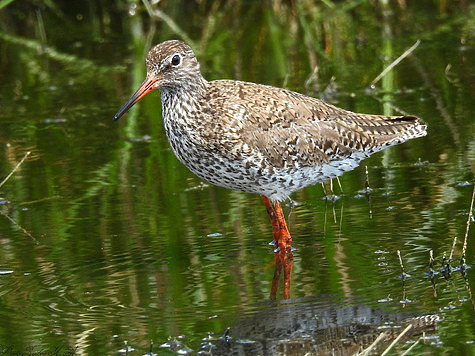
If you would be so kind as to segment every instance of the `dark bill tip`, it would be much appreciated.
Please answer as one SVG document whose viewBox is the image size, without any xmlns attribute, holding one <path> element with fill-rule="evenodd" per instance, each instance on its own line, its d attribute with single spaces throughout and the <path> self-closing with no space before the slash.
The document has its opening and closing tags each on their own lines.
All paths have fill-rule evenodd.
<svg viewBox="0 0 475 356">
<path fill-rule="evenodd" d="M 117 113 L 113 116 L 113 121 L 116 121 L 122 117 L 130 108 L 147 94 L 157 87 L 155 85 L 158 80 L 147 77 L 140 86 L 137 90 L 131 97 Z"/>
</svg>

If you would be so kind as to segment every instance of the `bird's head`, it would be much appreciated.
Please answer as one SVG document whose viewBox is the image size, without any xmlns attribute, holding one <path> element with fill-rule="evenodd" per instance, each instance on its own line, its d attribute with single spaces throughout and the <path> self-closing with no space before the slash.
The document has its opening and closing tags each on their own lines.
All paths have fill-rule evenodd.
<svg viewBox="0 0 475 356">
<path fill-rule="evenodd" d="M 127 102 L 117 113 L 114 117 L 114 122 L 122 116 L 137 102 L 154 89 L 158 89 L 162 91 L 176 91 L 181 89 L 192 90 L 196 85 L 201 86 L 205 81 L 201 74 L 199 64 L 192 49 L 186 43 L 176 40 L 170 40 L 161 43 L 152 48 L 147 55 L 146 60 L 147 74 L 146 78 L 137 90 Z"/>
</svg>

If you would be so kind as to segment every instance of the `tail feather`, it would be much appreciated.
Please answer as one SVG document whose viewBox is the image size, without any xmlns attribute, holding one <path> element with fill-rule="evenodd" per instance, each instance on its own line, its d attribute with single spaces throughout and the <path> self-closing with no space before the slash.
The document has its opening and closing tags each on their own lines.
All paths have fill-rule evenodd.
<svg viewBox="0 0 475 356">
<path fill-rule="evenodd" d="M 426 136 L 427 132 L 427 126 L 420 123 L 420 119 L 414 116 L 388 116 L 381 120 L 379 126 L 368 127 L 367 129 L 371 131 L 378 145 L 384 146 L 388 146 L 402 143 L 410 139 Z"/>
</svg>

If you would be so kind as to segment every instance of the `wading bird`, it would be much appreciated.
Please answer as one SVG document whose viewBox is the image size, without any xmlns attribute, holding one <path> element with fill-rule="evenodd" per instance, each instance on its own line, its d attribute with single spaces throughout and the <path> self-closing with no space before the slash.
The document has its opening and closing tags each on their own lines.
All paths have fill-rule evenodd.
<svg viewBox="0 0 475 356">
<path fill-rule="evenodd" d="M 155 89 L 160 90 L 164 125 L 171 148 L 180 161 L 200 178 L 213 184 L 238 191 L 261 195 L 272 224 L 275 245 L 284 258 L 291 261 L 291 236 L 288 230 L 280 202 L 299 189 L 334 178 L 356 167 L 361 160 L 376 152 L 410 139 L 426 135 L 426 128 L 415 116 L 386 116 L 355 113 L 333 106 L 321 100 L 288 90 L 270 86 L 234 80 L 222 80 L 208 81 L 202 76 L 199 64 L 192 49 L 182 41 L 169 40 L 152 47 L 146 58 L 147 76 L 143 83 L 113 118 L 117 120 L 145 95 Z"/>
</svg>

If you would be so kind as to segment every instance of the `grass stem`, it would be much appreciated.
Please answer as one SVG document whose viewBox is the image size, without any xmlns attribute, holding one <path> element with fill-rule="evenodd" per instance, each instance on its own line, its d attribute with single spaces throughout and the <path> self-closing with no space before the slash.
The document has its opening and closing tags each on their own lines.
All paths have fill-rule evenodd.
<svg viewBox="0 0 475 356">
<path fill-rule="evenodd" d="M 464 242 L 462 250 L 462 256 L 465 256 L 465 253 L 467 248 L 467 244 L 469 231 L 470 225 L 473 215 L 473 208 L 475 197 L 475 184 L 474 182 L 474 187 L 473 189 L 471 203 L 470 207 L 467 221 L 466 230 L 464 238 Z"/>
<path fill-rule="evenodd" d="M 371 88 L 393 68 L 398 64 L 407 56 L 416 49 L 419 45 L 421 41 L 417 40 L 414 45 L 409 48 L 388 66 L 370 83 L 369 87 L 371 87 Z"/>
<path fill-rule="evenodd" d="M 31 152 L 29 150 L 20 161 L 14 168 L 5 178 L 0 184 L 0 189 L 8 180 L 20 166 L 28 156 Z"/>
<path fill-rule="evenodd" d="M 453 242 L 452 248 L 449 256 L 449 261 L 452 261 L 453 255 L 455 248 L 457 240 L 457 238 L 455 235 Z"/>
<path fill-rule="evenodd" d="M 386 349 L 381 355 L 382 356 L 386 355 L 403 336 L 411 329 L 413 325 L 411 324 L 409 324 L 398 336 Z"/>
<path fill-rule="evenodd" d="M 378 335 L 378 336 L 373 342 L 373 343 L 364 350 L 362 354 L 361 352 L 361 356 L 365 356 L 369 355 L 372 350 L 373 349 L 375 348 L 377 344 L 383 340 L 387 335 L 387 333 L 385 332 L 383 332 Z"/>
<path fill-rule="evenodd" d="M 397 252 L 399 259 L 401 271 L 401 278 L 405 279 L 406 274 L 404 270 L 404 268 L 402 258 L 400 251 L 401 250 L 397 250 Z"/>
<path fill-rule="evenodd" d="M 405 351 L 404 352 L 401 356 L 404 356 L 410 353 L 414 347 L 418 344 L 421 339 L 420 338 L 418 339 Z"/>
</svg>

